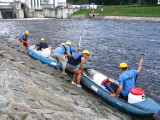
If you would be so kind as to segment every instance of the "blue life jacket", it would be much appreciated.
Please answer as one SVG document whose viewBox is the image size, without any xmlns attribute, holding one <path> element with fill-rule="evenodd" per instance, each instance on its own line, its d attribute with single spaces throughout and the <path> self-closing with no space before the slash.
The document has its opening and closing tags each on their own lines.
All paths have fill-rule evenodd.
<svg viewBox="0 0 160 120">
<path fill-rule="evenodd" d="M 81 53 L 75 53 L 74 55 L 69 58 L 67 63 L 68 63 L 75 66 L 80 64 L 81 63 L 81 59 L 82 55 Z"/>
</svg>

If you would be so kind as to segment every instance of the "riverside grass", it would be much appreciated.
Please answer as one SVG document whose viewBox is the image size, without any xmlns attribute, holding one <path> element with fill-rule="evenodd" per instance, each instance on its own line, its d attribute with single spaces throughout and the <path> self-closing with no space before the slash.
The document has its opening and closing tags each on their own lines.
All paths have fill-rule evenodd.
<svg viewBox="0 0 160 120">
<path fill-rule="evenodd" d="M 143 17 L 160 17 L 160 6 L 149 6 L 145 7 L 141 6 L 107 6 L 109 7 L 105 6 L 107 7 L 103 8 L 103 12 L 102 13 L 100 8 L 96 9 L 82 9 L 75 13 L 73 14 L 76 15 L 87 15 L 91 12 L 94 11 L 95 13 L 99 13 L 100 16 L 128 16 Z"/>
</svg>

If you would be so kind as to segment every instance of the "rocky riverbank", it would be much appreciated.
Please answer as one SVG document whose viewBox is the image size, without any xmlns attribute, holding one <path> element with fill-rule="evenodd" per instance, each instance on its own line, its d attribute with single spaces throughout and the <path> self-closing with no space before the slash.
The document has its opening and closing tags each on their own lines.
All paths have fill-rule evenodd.
<svg viewBox="0 0 160 120">
<path fill-rule="evenodd" d="M 53 68 L 29 57 L 28 54 L 19 52 L 17 48 L 7 43 L 0 39 L 1 44 L 0 45 L 0 89 L 0 118 L 4 120 L 9 120 L 7 119 L 16 120 L 64 120 L 62 119 L 71 120 L 98 120 L 102 119 L 111 120 L 120 120 L 131 119 L 131 117 L 124 113 L 120 112 L 116 109 L 107 104 L 97 96 L 91 93 L 86 91 L 84 86 L 83 88 L 78 88 L 70 83 L 72 78 L 68 76 L 64 76 Z"/>
<path fill-rule="evenodd" d="M 131 21 L 135 21 L 150 22 L 158 22 L 159 24 L 160 20 L 160 17 L 136 17 L 122 16 L 102 16 L 94 15 L 94 18 L 93 15 L 94 13 L 89 14 L 91 15 L 73 15 L 68 18 L 76 19 L 80 19 L 91 18 L 97 19 L 112 20 L 116 20 Z"/>
</svg>

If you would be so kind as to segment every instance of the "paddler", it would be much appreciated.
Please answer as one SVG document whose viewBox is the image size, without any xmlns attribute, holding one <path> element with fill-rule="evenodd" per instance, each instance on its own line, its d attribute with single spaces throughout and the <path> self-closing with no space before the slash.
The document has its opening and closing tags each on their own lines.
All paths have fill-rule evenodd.
<svg viewBox="0 0 160 120">
<path fill-rule="evenodd" d="M 77 86 L 78 87 L 82 87 L 80 83 L 81 77 L 81 72 L 84 76 L 83 69 L 83 65 L 85 61 L 89 55 L 89 51 L 87 50 L 83 50 L 83 52 L 81 53 L 76 53 L 72 56 L 69 58 L 68 57 L 68 61 L 66 67 L 67 70 L 74 73 L 72 83 L 71 81 L 72 84 Z M 80 69 L 76 66 L 79 65 L 80 63 Z M 77 83 L 76 85 L 76 81 L 77 79 Z"/>
<path fill-rule="evenodd" d="M 128 65 L 126 64 L 128 63 L 120 63 L 119 68 L 119 69 L 122 73 L 119 77 L 119 87 L 116 83 L 110 82 L 109 85 L 111 92 L 112 90 L 112 94 L 110 94 L 110 96 L 111 98 L 119 95 L 120 98 L 125 100 L 128 101 L 128 95 L 131 88 L 135 88 L 135 79 L 137 75 L 141 72 L 143 62 L 143 58 L 141 58 L 140 63 L 138 69 L 139 70 L 127 70 Z"/>
</svg>

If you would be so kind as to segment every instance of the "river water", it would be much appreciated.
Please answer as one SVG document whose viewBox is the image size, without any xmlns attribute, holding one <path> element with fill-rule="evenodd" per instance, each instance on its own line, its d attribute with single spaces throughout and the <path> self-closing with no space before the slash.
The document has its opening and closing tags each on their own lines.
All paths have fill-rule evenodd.
<svg viewBox="0 0 160 120">
<path fill-rule="evenodd" d="M 145 90 L 145 94 L 153 99 L 160 104 L 160 23 L 139 22 L 127 21 L 116 21 L 96 19 L 84 19 L 80 20 L 70 19 L 22 19 L 20 20 L 12 19 L 10 20 L 0 20 L 0 37 L 14 45 L 20 45 L 18 39 L 20 34 L 27 30 L 30 32 L 31 40 L 31 45 L 39 42 L 41 37 L 44 37 L 46 42 L 54 48 L 62 42 L 71 41 L 72 45 L 76 47 L 79 42 L 80 41 L 80 46 L 81 50 L 86 49 L 90 50 L 90 55 L 87 61 L 90 65 L 99 71 L 117 80 L 120 73 L 118 67 L 120 62 L 127 62 L 129 69 L 137 69 L 138 67 L 142 52 L 144 55 L 144 61 L 142 71 L 137 79 L 136 86 L 141 88 Z M 160 114 L 156 114 L 152 119 L 160 119 Z M 81 42 L 80 40 L 81 35 Z"/>
</svg>

